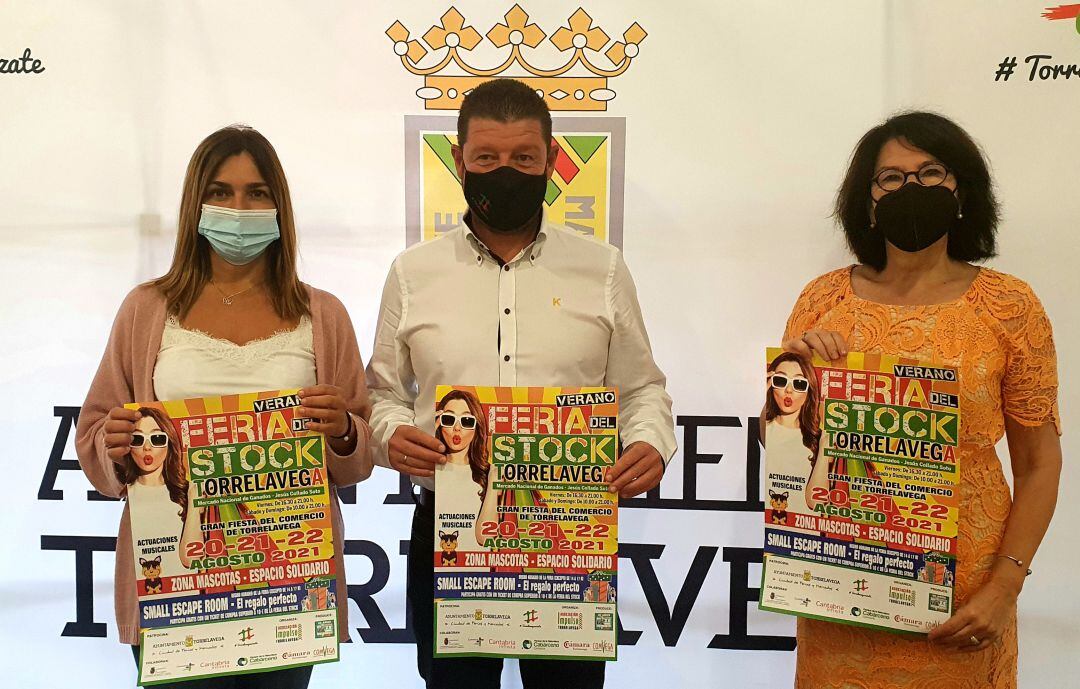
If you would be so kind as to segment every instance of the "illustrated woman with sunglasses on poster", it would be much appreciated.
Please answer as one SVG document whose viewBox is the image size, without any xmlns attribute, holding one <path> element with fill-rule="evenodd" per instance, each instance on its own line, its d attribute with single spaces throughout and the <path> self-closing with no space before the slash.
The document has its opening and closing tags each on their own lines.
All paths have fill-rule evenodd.
<svg viewBox="0 0 1080 689">
<path fill-rule="evenodd" d="M 812 469 L 816 468 L 821 435 L 819 417 L 820 400 L 816 372 L 808 358 L 793 352 L 783 352 L 769 364 L 764 415 L 770 470 L 767 479 L 768 495 L 779 503 L 787 502 L 786 509 L 794 513 L 811 514 L 806 496 L 810 493 Z M 814 476 L 822 486 L 827 484 L 827 471 L 815 471 Z M 774 515 L 781 508 L 774 506 Z"/>
<path fill-rule="evenodd" d="M 463 526 L 440 528 L 440 544 L 444 552 L 455 552 L 454 547 L 464 553 L 481 551 L 480 542 L 481 505 L 485 504 L 490 466 L 488 454 L 488 427 L 480 402 L 473 394 L 463 390 L 452 390 L 436 403 L 436 422 L 435 437 L 446 446 L 447 462 L 436 468 L 441 501 L 446 498 L 446 504 L 454 505 L 456 513 L 462 506 L 475 505 L 475 511 L 467 514 L 469 518 L 454 520 Z M 463 566 L 463 562 L 458 558 L 456 565 Z"/>
<path fill-rule="evenodd" d="M 436 427 L 435 436 L 447 449 L 447 461 L 436 468 L 440 502 L 454 506 L 453 522 L 446 522 L 442 513 L 436 515 L 444 564 L 459 550 L 465 553 L 482 551 L 485 539 L 483 528 L 484 523 L 501 521 L 504 517 L 499 511 L 499 506 L 511 507 L 517 505 L 541 506 L 545 503 L 539 491 L 533 490 L 505 492 L 494 487 L 498 473 L 491 464 L 488 452 L 489 430 L 484 410 L 476 396 L 466 390 L 452 390 L 436 403 Z M 461 505 L 475 505 L 477 512 L 461 512 Z M 458 555 L 453 566 L 464 567 L 463 561 Z M 500 552 L 516 552 L 516 550 L 503 548 Z M 445 523 L 453 523 L 455 527 L 445 527 Z"/>
<path fill-rule="evenodd" d="M 185 524 L 181 544 L 199 539 L 215 520 L 211 511 L 194 507 L 194 489 L 181 485 L 186 473 L 179 455 L 169 460 L 178 444 L 173 437 L 163 446 L 161 434 L 170 435 L 169 420 L 150 409 L 125 409 L 127 403 L 215 397 L 272 390 L 299 389 L 298 416 L 312 419 L 307 428 L 325 434 L 334 544 L 345 542 L 337 490 L 369 477 L 373 464 L 369 451 L 368 400 L 356 337 L 344 306 L 332 295 L 300 282 L 297 272 L 297 239 L 288 185 L 279 158 L 268 140 L 250 127 L 230 126 L 209 135 L 195 150 L 185 175 L 172 265 L 164 276 L 134 288 L 120 307 L 101 362 L 79 416 L 76 445 L 81 466 L 96 489 L 109 497 L 124 497 L 150 486 L 148 476 L 160 459 L 171 502 L 165 507 Z M 142 518 L 129 501 L 121 518 L 116 550 L 115 610 L 120 642 L 130 644 L 138 659 L 139 625 L 134 563 L 147 567 L 145 579 L 156 579 L 156 569 L 177 566 L 165 559 L 145 565 L 134 559 L 132 536 Z M 257 674 L 196 679 L 175 684 L 186 689 L 205 687 L 307 687 L 312 667 L 303 666 Z M 333 548 L 338 592 L 346 591 L 343 548 Z M 349 639 L 347 605 L 338 607 L 338 632 L 341 641 Z M 133 456 L 138 474 L 133 476 L 130 463 Z"/>
<path fill-rule="evenodd" d="M 146 533 L 145 540 L 155 542 L 153 546 L 134 555 L 142 568 L 148 594 L 162 587 L 153 583 L 165 578 L 192 573 L 181 559 L 183 535 L 199 537 L 199 520 L 197 511 L 190 510 L 188 483 L 179 441 L 170 418 L 161 410 L 143 407 L 136 411 L 140 418 L 135 423 L 127 455 L 114 467 L 118 478 L 127 488 L 127 497 L 140 496 L 132 501 L 131 518 L 133 537 L 136 542 L 144 540 L 141 527 L 152 524 L 157 526 Z M 171 542 L 160 543 L 161 527 L 171 519 L 177 523 Z M 157 593 L 169 593 L 165 589 Z"/>
<path fill-rule="evenodd" d="M 832 361 L 852 351 L 907 357 L 958 368 L 960 385 L 959 494 L 955 607 L 952 617 L 925 636 L 904 635 L 804 618 L 798 619 L 796 685 L 799 689 L 946 687 L 954 689 L 1015 689 L 1017 682 L 1017 602 L 1037 551 L 1054 512 L 1061 466 L 1056 357 L 1050 321 L 1030 286 L 1016 277 L 974 264 L 995 256 L 998 210 L 988 166 L 977 144 L 955 123 L 934 113 L 914 112 L 897 115 L 867 132 L 856 146 L 836 201 L 836 213 L 858 264 L 829 272 L 811 281 L 796 302 L 786 327 L 783 349 Z M 1012 491 L 1005 479 L 995 445 L 1006 436 L 1013 477 Z"/>
</svg>

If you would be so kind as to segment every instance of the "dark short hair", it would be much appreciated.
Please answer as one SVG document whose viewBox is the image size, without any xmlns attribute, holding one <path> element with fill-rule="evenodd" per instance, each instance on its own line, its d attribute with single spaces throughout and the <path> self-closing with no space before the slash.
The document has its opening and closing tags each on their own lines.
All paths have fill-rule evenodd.
<svg viewBox="0 0 1080 689">
<path fill-rule="evenodd" d="M 463 98 L 457 121 L 458 137 L 458 144 L 463 146 L 466 140 L 469 121 L 474 117 L 488 119 L 504 123 L 529 119 L 538 120 L 541 125 L 542 134 L 545 141 L 550 143 L 552 132 L 552 124 L 550 112 L 543 98 L 531 87 L 519 80 L 507 78 L 500 78 L 485 82 L 475 87 Z"/>
<path fill-rule="evenodd" d="M 996 235 L 999 213 L 987 162 L 978 145 L 958 124 L 943 116 L 932 112 L 912 111 L 895 115 L 867 132 L 856 145 L 836 200 L 835 215 L 842 226 L 849 246 L 859 261 L 877 270 L 883 269 L 886 262 L 885 240 L 881 232 L 873 230 L 870 223 L 871 186 L 879 153 L 886 142 L 897 138 L 933 156 L 947 167 L 955 176 L 963 216 L 949 233 L 947 251 L 949 256 L 959 261 L 981 261 L 996 255 Z"/>
</svg>

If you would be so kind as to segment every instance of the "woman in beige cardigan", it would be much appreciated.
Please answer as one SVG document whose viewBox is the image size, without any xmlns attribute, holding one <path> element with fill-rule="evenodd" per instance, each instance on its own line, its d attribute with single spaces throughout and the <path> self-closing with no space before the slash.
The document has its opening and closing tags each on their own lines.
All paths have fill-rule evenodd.
<svg viewBox="0 0 1080 689">
<path fill-rule="evenodd" d="M 340 639 L 349 638 L 342 547 L 344 536 L 336 487 L 354 484 L 370 476 L 368 398 L 355 334 L 345 308 L 334 296 L 299 282 L 296 270 L 296 237 L 288 185 L 275 150 L 261 134 L 247 127 L 231 126 L 213 133 L 198 146 L 187 168 L 172 266 L 163 277 L 134 288 L 120 307 L 103 357 L 80 414 L 76 444 L 80 464 L 95 488 L 107 496 L 124 497 L 128 488 L 119 476 L 130 455 L 139 414 L 122 406 L 129 402 L 213 396 L 263 390 L 301 388 L 301 415 L 314 419 L 308 427 L 326 434 L 334 530 Z M 116 546 L 115 602 L 120 641 L 132 645 L 138 658 L 139 627 L 129 507 L 125 505 Z M 311 667 L 265 673 L 182 682 L 184 689 L 207 686 L 307 687 Z"/>
</svg>

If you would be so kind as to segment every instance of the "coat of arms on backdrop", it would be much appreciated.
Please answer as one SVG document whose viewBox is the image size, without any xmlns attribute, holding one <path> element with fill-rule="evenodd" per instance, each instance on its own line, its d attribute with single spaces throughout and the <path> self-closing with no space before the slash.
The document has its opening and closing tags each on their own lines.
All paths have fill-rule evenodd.
<svg viewBox="0 0 1080 689">
<path fill-rule="evenodd" d="M 635 21 L 622 34 L 621 40 L 613 40 L 581 7 L 550 35 L 534 22 L 520 5 L 515 5 L 483 36 L 453 6 L 419 39 L 412 38 L 410 31 L 398 20 L 386 31 L 404 68 L 425 79 L 416 92 L 428 111 L 457 111 L 464 95 L 483 81 L 503 77 L 517 78 L 535 88 L 553 112 L 553 131 L 561 152 L 544 200 L 551 220 L 620 247 L 622 243 L 625 145 L 625 118 L 606 116 L 566 116 L 558 113 L 606 112 L 616 94 L 610 81 L 627 71 L 647 33 Z M 456 142 L 456 115 L 450 114 L 406 115 L 405 126 L 407 241 L 409 245 L 432 238 L 458 224 L 464 204 L 449 147 Z"/>
</svg>

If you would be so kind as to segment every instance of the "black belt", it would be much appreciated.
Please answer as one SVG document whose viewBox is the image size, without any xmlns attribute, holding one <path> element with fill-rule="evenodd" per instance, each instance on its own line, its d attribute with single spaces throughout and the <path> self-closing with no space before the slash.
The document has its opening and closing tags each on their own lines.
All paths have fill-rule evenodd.
<svg viewBox="0 0 1080 689">
<path fill-rule="evenodd" d="M 435 506 L 435 492 L 424 487 L 420 486 L 420 492 L 414 494 L 416 504 L 423 508 L 433 510 Z"/>
</svg>

